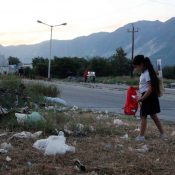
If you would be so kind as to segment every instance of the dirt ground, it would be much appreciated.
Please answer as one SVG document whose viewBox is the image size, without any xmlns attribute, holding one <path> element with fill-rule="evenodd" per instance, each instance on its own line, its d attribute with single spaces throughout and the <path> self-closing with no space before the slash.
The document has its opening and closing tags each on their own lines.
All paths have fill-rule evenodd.
<svg viewBox="0 0 175 175">
<path fill-rule="evenodd" d="M 139 120 L 134 119 L 129 121 L 127 118 L 119 118 L 126 123 L 122 126 L 118 126 L 112 122 L 118 117 L 114 116 L 108 118 L 101 114 L 91 113 L 77 113 L 71 118 L 81 117 L 86 119 L 86 125 L 92 125 L 95 129 L 92 131 L 77 135 L 66 135 L 66 143 L 75 147 L 76 149 L 75 153 L 67 153 L 64 155 L 46 156 L 41 152 L 32 147 L 32 146 L 36 139 L 19 139 L 15 138 L 9 139 L 16 131 L 10 131 L 4 128 L 0 130 L 0 134 L 5 132 L 8 134 L 0 137 L 0 144 L 6 142 L 11 144 L 14 147 L 6 153 L 0 153 L 0 174 L 3 175 L 66 175 L 70 174 L 74 175 L 78 174 L 101 175 L 169 175 L 173 175 L 175 171 L 175 136 L 171 135 L 175 129 L 175 125 L 173 124 L 164 123 L 164 128 L 167 135 L 167 139 L 163 140 L 159 138 L 159 134 L 152 121 L 149 121 L 146 136 L 146 142 L 136 142 L 135 138 L 139 133 L 139 131 L 135 130 L 139 125 Z M 74 159 L 79 159 L 86 168 L 86 172 L 81 172 L 74 164 Z M 142 150 L 136 150 L 145 145 L 148 149 L 146 151 Z M 42 138 L 47 138 L 50 134 L 44 134 L 39 137 Z M 127 133 L 129 138 L 120 138 Z M 6 159 L 8 155 L 12 159 L 8 161 Z M 92 120 L 92 117 L 96 119 Z"/>
</svg>

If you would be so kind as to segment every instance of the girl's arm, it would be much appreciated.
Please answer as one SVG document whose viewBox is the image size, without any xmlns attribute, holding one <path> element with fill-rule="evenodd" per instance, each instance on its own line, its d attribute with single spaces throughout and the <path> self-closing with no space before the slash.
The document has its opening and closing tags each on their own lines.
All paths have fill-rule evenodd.
<svg viewBox="0 0 175 175">
<path fill-rule="evenodd" d="M 141 102 L 145 100 L 152 92 L 152 88 L 150 82 L 148 82 L 149 87 L 148 88 L 148 89 L 145 93 L 138 101 L 139 102 Z"/>
<path fill-rule="evenodd" d="M 132 86 L 134 89 L 139 90 L 139 87 L 137 86 Z"/>
</svg>

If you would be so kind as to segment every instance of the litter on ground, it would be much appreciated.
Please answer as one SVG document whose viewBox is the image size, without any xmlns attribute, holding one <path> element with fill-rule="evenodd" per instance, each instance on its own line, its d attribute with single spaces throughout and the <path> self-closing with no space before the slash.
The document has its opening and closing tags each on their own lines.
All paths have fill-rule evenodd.
<svg viewBox="0 0 175 175">
<path fill-rule="evenodd" d="M 37 112 L 32 112 L 31 114 L 27 114 L 15 113 L 16 119 L 17 117 L 17 122 L 20 124 L 29 123 L 33 123 L 41 121 L 45 121 L 44 117 L 42 116 Z"/>
<path fill-rule="evenodd" d="M 139 127 L 134 130 L 135 131 L 136 131 L 140 132 L 140 128 Z"/>
<path fill-rule="evenodd" d="M 171 136 L 175 136 L 175 132 L 174 130 L 171 134 Z"/>
<path fill-rule="evenodd" d="M 81 172 L 85 172 L 86 171 L 86 167 L 77 159 L 78 160 L 74 160 L 74 164 L 77 169 Z"/>
<path fill-rule="evenodd" d="M 119 137 L 122 139 L 126 139 L 127 141 L 128 137 L 129 139 L 128 134 L 123 135 L 125 136 Z"/>
<path fill-rule="evenodd" d="M 55 106 L 46 106 L 45 109 L 48 110 L 55 110 Z"/>
<path fill-rule="evenodd" d="M 75 111 L 79 109 L 78 106 L 74 106 L 69 110 L 74 111 Z"/>
<path fill-rule="evenodd" d="M 147 145 L 144 145 L 140 148 L 135 150 L 138 151 L 140 153 L 144 153 L 148 151 L 149 150 Z"/>
<path fill-rule="evenodd" d="M 13 149 L 13 146 L 9 143 L 4 142 L 4 144 L 3 142 L 0 146 L 0 148 L 8 151 L 9 150 Z"/>
<path fill-rule="evenodd" d="M 12 160 L 11 157 L 7 156 L 6 159 L 7 162 L 10 162 Z"/>
<path fill-rule="evenodd" d="M 0 137 L 6 136 L 8 133 L 5 132 L 5 133 L 0 134 Z"/>
<path fill-rule="evenodd" d="M 55 98 L 53 97 L 45 97 L 46 101 L 54 102 L 55 103 L 59 103 L 66 106 L 67 105 L 66 101 L 60 98 L 56 97 Z"/>
<path fill-rule="evenodd" d="M 8 114 L 8 112 L 6 108 L 2 108 L 0 105 L 0 115 L 4 115 Z"/>
<path fill-rule="evenodd" d="M 98 120 L 106 119 L 110 117 L 109 116 L 108 114 L 103 115 L 105 114 L 100 114 L 95 118 Z"/>
<path fill-rule="evenodd" d="M 114 119 L 113 124 L 119 126 L 123 126 L 121 125 L 125 126 L 128 126 L 128 123 L 121 121 L 123 120 L 118 119 Z"/>
<path fill-rule="evenodd" d="M 11 138 L 18 138 L 23 139 L 23 138 L 27 139 L 34 138 L 35 139 L 39 137 L 42 133 L 42 131 L 39 131 L 32 134 L 33 133 L 29 132 L 24 131 L 19 133 L 14 134 Z"/>
<path fill-rule="evenodd" d="M 13 146 L 9 143 L 4 142 L 4 144 L 3 142 L 0 146 L 0 153 L 4 154 L 9 153 L 7 152 L 13 148 Z"/>
<path fill-rule="evenodd" d="M 61 155 L 66 153 L 67 152 L 75 152 L 75 147 L 67 145 L 65 142 L 66 142 L 66 138 L 64 137 L 65 136 L 59 133 L 59 135 L 57 136 L 50 136 L 46 139 L 37 140 L 33 145 L 33 147 L 39 150 L 44 152 L 45 155 L 55 155 L 59 154 Z"/>
<path fill-rule="evenodd" d="M 65 127 L 64 129 L 64 132 L 69 135 L 73 134 L 73 131 L 72 131 L 66 128 L 68 127 Z"/>
<path fill-rule="evenodd" d="M 8 151 L 4 149 L 0 149 L 0 153 L 4 153 L 4 154 L 8 152 Z"/>
</svg>

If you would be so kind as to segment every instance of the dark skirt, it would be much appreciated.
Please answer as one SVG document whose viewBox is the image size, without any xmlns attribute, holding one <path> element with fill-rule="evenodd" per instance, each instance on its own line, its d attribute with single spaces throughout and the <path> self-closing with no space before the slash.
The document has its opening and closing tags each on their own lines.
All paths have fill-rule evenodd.
<svg viewBox="0 0 175 175">
<path fill-rule="evenodd" d="M 147 115 L 151 115 L 151 116 L 160 112 L 160 106 L 158 96 L 155 92 L 152 92 L 146 99 L 142 101 L 140 108 L 140 116 L 144 116 L 146 117 Z M 142 93 L 142 97 L 144 94 L 145 93 Z"/>
</svg>

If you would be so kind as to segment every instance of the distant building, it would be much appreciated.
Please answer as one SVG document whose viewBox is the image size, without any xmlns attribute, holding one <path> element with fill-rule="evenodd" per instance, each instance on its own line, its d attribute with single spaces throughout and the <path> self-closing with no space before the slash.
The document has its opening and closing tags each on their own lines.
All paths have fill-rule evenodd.
<svg viewBox="0 0 175 175">
<path fill-rule="evenodd" d="M 0 54 L 0 74 L 13 74 L 17 72 L 17 66 L 15 65 L 9 65 L 8 59 L 5 58 L 5 56 Z"/>
<path fill-rule="evenodd" d="M 9 65 L 8 68 L 8 73 L 11 74 L 15 74 L 16 73 L 18 69 L 17 70 L 17 65 Z"/>
<path fill-rule="evenodd" d="M 18 69 L 22 69 L 20 68 L 24 69 L 27 68 L 31 68 L 32 70 L 33 67 L 31 62 L 31 64 L 19 63 L 18 65 Z"/>
<path fill-rule="evenodd" d="M 18 64 L 18 74 L 19 74 L 19 76 L 22 76 L 25 75 L 26 72 L 26 70 L 28 73 L 29 69 L 33 69 L 33 67 L 32 64 L 23 64 L 23 63 L 20 63 Z M 29 69 L 26 69 L 26 68 L 29 68 Z M 28 71 L 27 71 L 28 70 Z"/>
<path fill-rule="evenodd" d="M 9 66 L 8 68 L 9 64 L 8 61 L 5 57 L 4 55 L 0 55 L 0 74 L 8 74 L 9 72 Z"/>
</svg>

